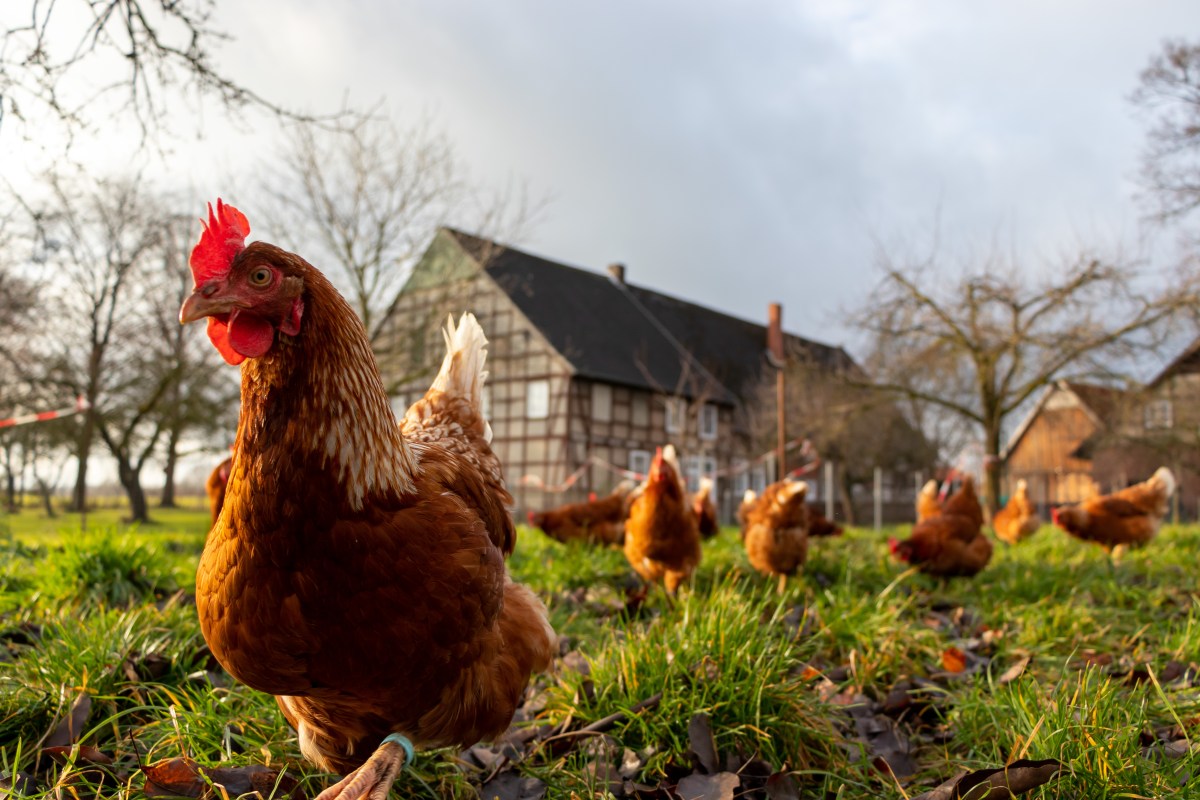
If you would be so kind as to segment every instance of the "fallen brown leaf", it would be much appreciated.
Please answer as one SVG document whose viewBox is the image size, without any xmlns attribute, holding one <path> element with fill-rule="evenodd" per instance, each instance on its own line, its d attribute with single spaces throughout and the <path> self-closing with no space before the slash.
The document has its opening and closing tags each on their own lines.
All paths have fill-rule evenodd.
<svg viewBox="0 0 1200 800">
<path fill-rule="evenodd" d="M 540 800 L 546 795 L 546 784 L 535 778 L 522 776 L 511 770 L 500 773 L 481 786 L 479 790 L 480 800 Z"/>
<path fill-rule="evenodd" d="M 916 796 L 911 800 L 1003 800 L 1046 784 L 1056 776 L 1063 766 L 1057 759 L 1035 760 L 1021 759 L 1003 768 L 983 770 L 961 774 L 945 782 L 934 789 Z"/>
<path fill-rule="evenodd" d="M 42 741 L 43 747 L 58 747 L 69 746 L 76 743 L 81 736 L 92 705 L 91 697 L 86 693 L 80 693 L 72 703 L 70 710 L 64 719 L 60 721 Z"/>
<path fill-rule="evenodd" d="M 143 792 L 149 797 L 207 797 L 210 793 L 210 783 L 224 788 L 226 794 L 232 797 L 251 792 L 258 792 L 264 797 L 270 797 L 277 786 L 279 794 L 291 793 L 298 788 L 298 781 L 285 773 L 260 765 L 251 765 L 239 767 L 210 768 L 201 766 L 189 758 L 180 757 L 159 761 L 141 768 L 146 776 Z"/>
<path fill-rule="evenodd" d="M 955 647 L 949 647 L 942 653 L 941 660 L 944 671 L 955 673 L 962 673 L 967 667 L 966 654 L 961 650 Z"/>
<path fill-rule="evenodd" d="M 1020 659 L 1008 668 L 997 680 L 997 685 L 1004 685 L 1013 681 L 1021 676 L 1031 662 L 1031 657 L 1026 656 Z"/>
<path fill-rule="evenodd" d="M 707 774 L 715 774 L 718 770 L 718 757 L 710 717 L 704 713 L 696 713 L 688 723 L 688 734 L 690 754 L 694 756 L 696 761 Z"/>
<path fill-rule="evenodd" d="M 740 780 L 737 775 L 727 772 L 723 772 L 711 775 L 703 775 L 697 774 L 689 775 L 681 779 L 677 785 L 675 791 L 680 800 L 733 800 L 735 790 L 740 784 Z"/>
<path fill-rule="evenodd" d="M 59 763 L 66 763 L 70 758 L 74 750 L 76 763 L 83 763 L 108 766 L 114 763 L 114 759 L 96 748 L 88 746 L 55 746 L 43 748 L 43 752 L 50 756 Z"/>
</svg>

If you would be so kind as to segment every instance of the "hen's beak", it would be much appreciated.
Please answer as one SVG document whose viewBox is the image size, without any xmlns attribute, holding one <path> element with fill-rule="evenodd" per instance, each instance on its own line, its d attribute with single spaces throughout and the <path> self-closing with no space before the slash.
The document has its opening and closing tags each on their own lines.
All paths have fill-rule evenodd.
<svg viewBox="0 0 1200 800">
<path fill-rule="evenodd" d="M 230 299 L 219 295 L 220 286 L 213 280 L 201 286 L 196 288 L 192 294 L 185 300 L 181 308 L 179 318 L 181 324 L 186 324 L 210 316 L 231 313 L 234 309 L 234 302 Z"/>
</svg>

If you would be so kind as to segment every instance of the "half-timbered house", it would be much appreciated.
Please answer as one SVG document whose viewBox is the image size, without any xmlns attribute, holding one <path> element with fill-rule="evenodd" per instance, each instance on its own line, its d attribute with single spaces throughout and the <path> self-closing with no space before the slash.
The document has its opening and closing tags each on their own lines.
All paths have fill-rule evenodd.
<svg viewBox="0 0 1200 800">
<path fill-rule="evenodd" d="M 718 478 L 718 497 L 727 510 L 746 487 L 760 488 L 774 476 L 774 461 L 755 451 L 747 407 L 768 369 L 766 327 L 629 283 L 623 266 L 612 265 L 603 273 L 569 266 L 443 227 L 415 267 L 374 344 L 398 414 L 425 391 L 445 352 L 439 328 L 450 312 L 474 311 L 490 340 L 485 405 L 493 431 L 493 447 L 503 463 L 519 511 L 579 500 L 591 492 L 606 493 L 624 476 L 645 474 L 656 447 L 671 442 L 679 450 L 685 476 L 693 488 L 703 474 Z M 787 334 L 787 347 L 834 371 L 853 367 L 844 350 Z"/>
</svg>

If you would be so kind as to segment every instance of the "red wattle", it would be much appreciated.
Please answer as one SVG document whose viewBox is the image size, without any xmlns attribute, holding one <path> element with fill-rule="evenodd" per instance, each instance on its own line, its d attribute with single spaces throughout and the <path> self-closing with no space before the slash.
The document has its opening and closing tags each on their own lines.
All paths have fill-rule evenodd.
<svg viewBox="0 0 1200 800">
<path fill-rule="evenodd" d="M 207 333 L 213 344 L 226 362 L 232 365 L 238 365 L 244 360 L 244 356 L 237 352 L 230 342 L 228 321 L 208 316 L 207 325 Z"/>
<path fill-rule="evenodd" d="M 242 312 L 233 314 L 229 323 L 229 341 L 233 349 L 243 357 L 254 358 L 263 356 L 272 348 L 275 336 L 275 328 L 270 322 L 252 313 Z"/>
</svg>

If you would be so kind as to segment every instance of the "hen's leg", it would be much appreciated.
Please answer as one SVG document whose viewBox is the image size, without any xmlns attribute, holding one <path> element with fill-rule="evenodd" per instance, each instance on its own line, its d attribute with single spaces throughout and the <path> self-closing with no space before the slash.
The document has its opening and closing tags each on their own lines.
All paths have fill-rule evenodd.
<svg viewBox="0 0 1200 800">
<path fill-rule="evenodd" d="M 412 759 L 412 744 L 404 737 L 394 734 L 387 736 L 369 759 L 360 767 L 337 783 L 322 792 L 316 800 L 385 800 L 396 777 L 403 766 Z"/>
<path fill-rule="evenodd" d="M 779 576 L 777 587 L 777 595 L 783 595 L 786 591 L 787 583 L 788 579 L 788 575 L 782 572 Z"/>
</svg>

